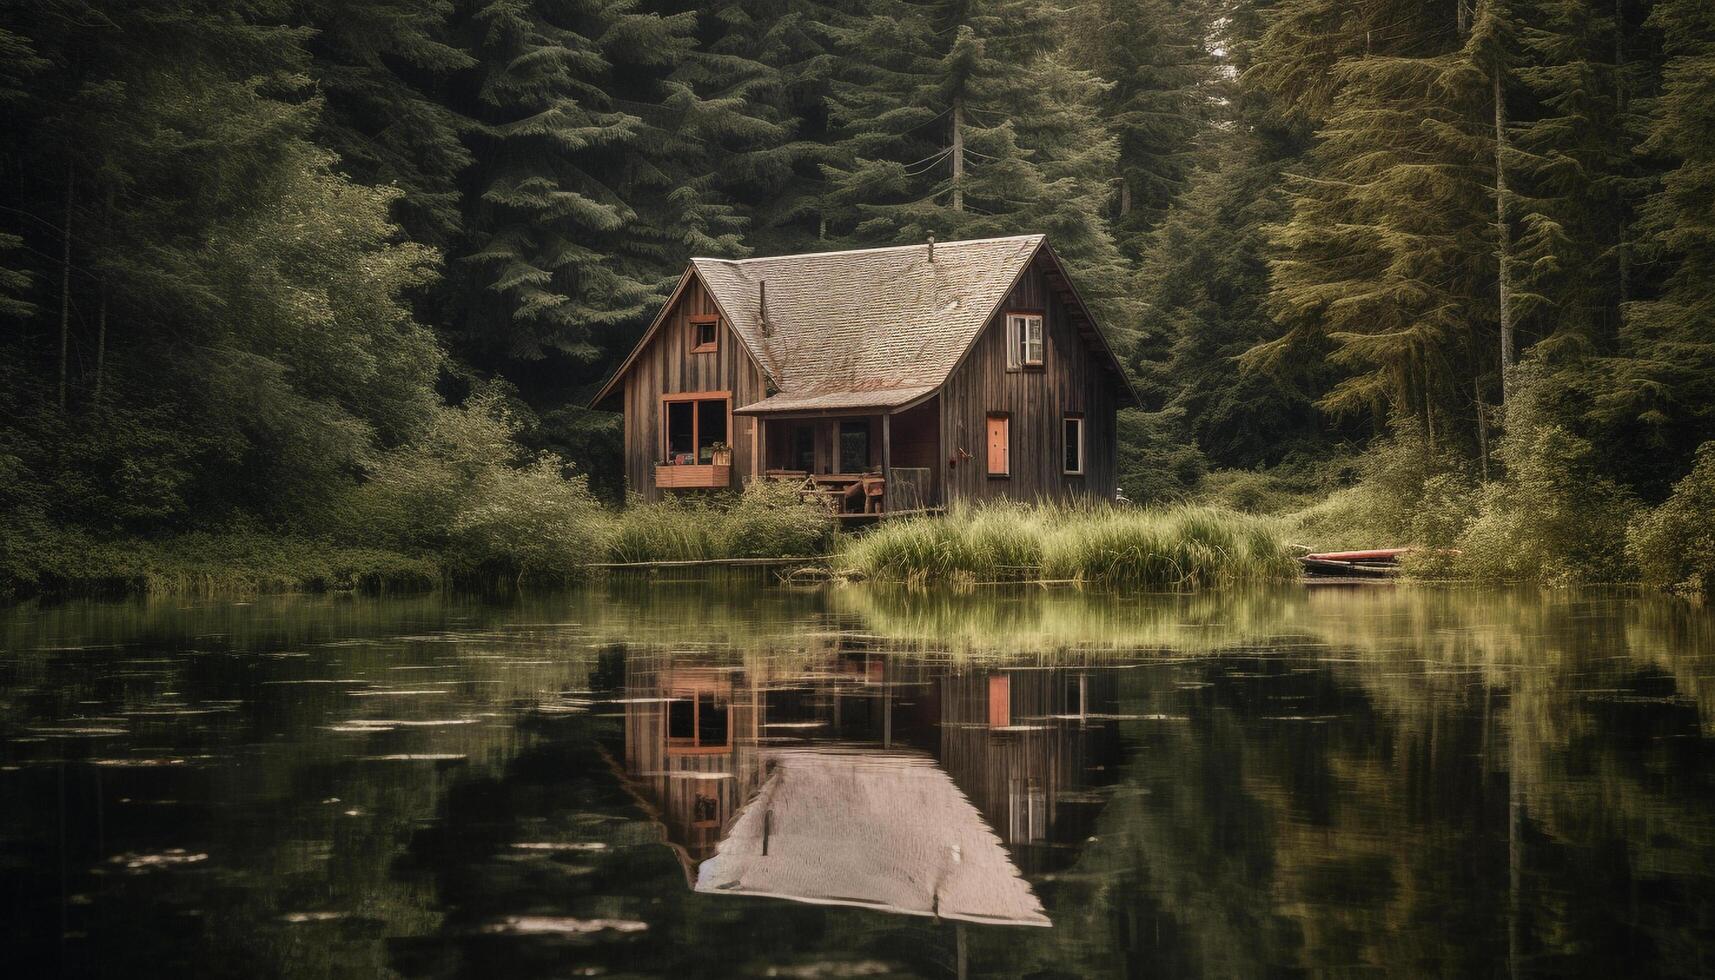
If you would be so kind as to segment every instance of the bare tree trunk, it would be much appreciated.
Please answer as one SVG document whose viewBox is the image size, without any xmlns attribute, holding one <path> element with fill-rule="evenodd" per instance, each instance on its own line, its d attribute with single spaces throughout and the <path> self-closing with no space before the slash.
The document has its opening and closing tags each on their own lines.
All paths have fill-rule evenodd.
<svg viewBox="0 0 1715 980">
<path fill-rule="evenodd" d="M 1480 458 L 1481 479 L 1486 484 L 1489 480 L 1489 446 L 1487 408 L 1482 395 L 1480 379 L 1474 379 L 1474 388 Z"/>
<path fill-rule="evenodd" d="M 94 404 L 99 405 L 102 397 L 108 307 L 106 287 L 104 283 L 100 288 L 97 342 L 95 360 L 95 376 L 92 399 Z"/>
<path fill-rule="evenodd" d="M 1503 411 L 1510 399 L 1515 352 L 1511 304 L 1513 291 L 1510 264 L 1510 232 L 1507 203 L 1509 195 L 1505 159 L 1508 148 L 1506 108 L 1501 70 L 1498 64 L 1491 69 L 1494 104 L 1495 148 L 1496 175 L 1495 179 L 1498 253 L 1500 360 L 1502 383 L 1502 403 Z"/>
<path fill-rule="evenodd" d="M 58 371 L 58 406 L 62 413 L 67 409 L 67 399 L 69 338 L 69 292 L 71 237 L 71 218 L 74 199 L 74 172 L 68 162 L 66 174 L 65 209 L 62 249 L 62 277 Z"/>
<path fill-rule="evenodd" d="M 1120 195 L 1119 214 L 1122 218 L 1128 215 L 1132 207 L 1132 193 L 1128 180 L 1122 176 L 1120 179 Z"/>
<path fill-rule="evenodd" d="M 954 96 L 952 108 L 952 207 L 958 211 L 964 210 L 964 192 L 963 188 L 964 170 L 964 145 L 962 96 Z"/>
<path fill-rule="evenodd" d="M 1625 328 L 1625 304 L 1629 301 L 1630 287 L 1630 269 L 1628 239 L 1628 218 L 1624 190 L 1616 192 L 1617 273 L 1618 277 L 1617 318 L 1619 327 Z M 1623 119 L 1628 110 L 1628 99 L 1623 70 L 1626 64 L 1624 45 L 1624 0 L 1614 0 L 1614 55 L 1617 114 Z"/>
<path fill-rule="evenodd" d="M 1436 440 L 1433 414 L 1434 408 L 1431 387 L 1430 369 L 1427 357 L 1427 351 L 1425 351 L 1425 360 L 1423 366 L 1423 384 L 1422 395 L 1424 403 L 1424 410 L 1425 428 L 1428 445 L 1431 451 L 1435 450 Z"/>
<path fill-rule="evenodd" d="M 100 405 L 103 390 L 108 309 L 108 292 L 104 274 L 99 281 L 99 304 L 97 342 L 95 360 L 95 377 L 92 396 L 93 404 Z M 103 228 L 102 241 L 104 247 L 110 245 L 113 201 L 114 194 L 111 185 L 107 191 L 103 212 Z"/>
</svg>

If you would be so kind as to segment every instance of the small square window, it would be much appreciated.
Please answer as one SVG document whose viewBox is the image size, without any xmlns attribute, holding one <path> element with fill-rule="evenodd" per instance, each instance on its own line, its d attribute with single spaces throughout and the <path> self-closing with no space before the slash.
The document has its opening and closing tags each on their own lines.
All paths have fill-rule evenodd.
<svg viewBox="0 0 1715 980">
<path fill-rule="evenodd" d="M 691 320 L 693 346 L 692 353 L 709 352 L 718 350 L 718 319 L 713 317 L 699 317 Z"/>
<path fill-rule="evenodd" d="M 1007 316 L 1008 342 L 1008 367 L 1014 369 L 1026 367 L 1041 367 L 1044 362 L 1044 322 L 1041 314 L 1030 314 L 1014 313 Z"/>
</svg>

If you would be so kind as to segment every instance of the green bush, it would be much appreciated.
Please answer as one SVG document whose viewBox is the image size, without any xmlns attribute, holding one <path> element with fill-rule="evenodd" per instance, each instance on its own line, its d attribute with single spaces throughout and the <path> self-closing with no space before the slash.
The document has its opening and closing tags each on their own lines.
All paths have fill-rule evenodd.
<svg viewBox="0 0 1715 980">
<path fill-rule="evenodd" d="M 1715 440 L 1699 446 L 1691 471 L 1675 485 L 1668 500 L 1635 516 L 1627 528 L 1627 551 L 1646 583 L 1705 595 L 1715 589 Z"/>
<path fill-rule="evenodd" d="M 591 557 L 599 554 L 609 532 L 610 518 L 590 493 L 585 476 L 566 476 L 566 465 L 551 453 L 522 459 L 517 441 L 519 425 L 499 396 L 486 391 L 473 396 L 463 407 L 439 409 L 423 437 L 374 461 L 366 480 L 349 494 L 334 522 L 339 538 L 441 559 L 451 578 L 473 584 L 564 582 L 580 576 Z"/>
<path fill-rule="evenodd" d="M 1451 575 L 1482 580 L 1523 580 L 1554 583 L 1626 580 L 1636 574 L 1626 554 L 1626 527 L 1637 508 L 1635 497 L 1608 477 L 1592 446 L 1550 415 L 1531 381 L 1532 375 L 1522 369 L 1516 395 L 1508 406 L 1505 432 L 1496 450 L 1506 475 L 1484 486 L 1457 542 L 1457 553 L 1446 564 Z"/>
</svg>

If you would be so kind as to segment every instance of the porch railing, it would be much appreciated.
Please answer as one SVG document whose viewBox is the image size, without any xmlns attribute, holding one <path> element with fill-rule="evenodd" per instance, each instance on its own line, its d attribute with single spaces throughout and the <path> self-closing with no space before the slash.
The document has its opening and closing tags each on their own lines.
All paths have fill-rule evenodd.
<svg viewBox="0 0 1715 980">
<path fill-rule="evenodd" d="M 922 467 L 905 467 L 893 466 L 890 472 L 892 482 L 885 488 L 884 509 L 888 512 L 915 511 L 931 507 L 931 488 L 930 469 Z"/>
</svg>

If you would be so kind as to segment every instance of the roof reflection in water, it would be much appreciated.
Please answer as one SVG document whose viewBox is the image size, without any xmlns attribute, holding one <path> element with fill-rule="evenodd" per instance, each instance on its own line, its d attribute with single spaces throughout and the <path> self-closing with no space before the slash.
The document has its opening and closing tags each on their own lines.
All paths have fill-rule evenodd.
<svg viewBox="0 0 1715 980">
<path fill-rule="evenodd" d="M 632 786 L 657 815 L 698 893 L 750 895 L 995 924 L 1046 926 L 1052 924 L 1022 870 L 1035 874 L 1070 864 L 1105 798 L 1098 790 L 1114 747 L 1114 673 L 1097 667 L 996 668 L 903 661 L 868 652 L 830 651 L 789 669 L 767 661 L 734 665 L 713 655 L 631 651 L 626 656 L 624 765 Z"/>
</svg>

